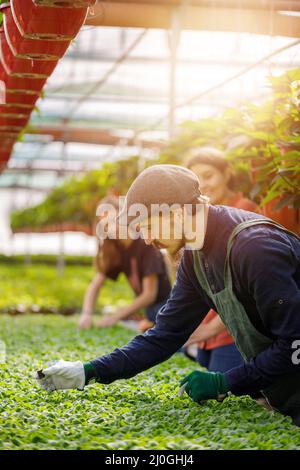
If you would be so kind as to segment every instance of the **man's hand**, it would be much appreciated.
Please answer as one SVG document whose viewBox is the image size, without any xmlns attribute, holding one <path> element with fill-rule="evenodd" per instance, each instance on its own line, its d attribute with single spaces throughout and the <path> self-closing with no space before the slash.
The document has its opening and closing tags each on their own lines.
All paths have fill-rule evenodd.
<svg viewBox="0 0 300 470">
<path fill-rule="evenodd" d="M 88 329 L 92 327 L 92 315 L 86 313 L 82 313 L 79 319 L 78 324 L 81 329 Z"/>
<path fill-rule="evenodd" d="M 186 377 L 181 381 L 180 386 L 186 384 L 185 391 L 190 397 L 194 401 L 198 403 L 204 400 L 213 399 L 219 399 L 225 395 L 229 390 L 224 374 L 217 372 L 208 372 L 194 371 Z"/>
<path fill-rule="evenodd" d="M 42 370 L 42 374 L 36 377 L 39 384 L 41 388 L 50 392 L 55 390 L 72 389 L 76 389 L 83 390 L 85 383 L 85 375 L 83 363 L 80 361 L 73 362 L 60 360 L 53 365 L 47 368 Z M 44 377 L 39 379 L 43 373 Z"/>
</svg>

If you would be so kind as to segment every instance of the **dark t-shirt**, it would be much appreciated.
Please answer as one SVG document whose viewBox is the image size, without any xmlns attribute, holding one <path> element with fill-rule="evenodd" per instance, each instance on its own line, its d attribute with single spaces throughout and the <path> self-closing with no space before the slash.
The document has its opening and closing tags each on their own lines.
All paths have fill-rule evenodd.
<svg viewBox="0 0 300 470">
<path fill-rule="evenodd" d="M 157 274 L 159 283 L 157 297 L 154 303 L 160 302 L 168 298 L 171 290 L 171 286 L 167 271 L 166 265 L 161 252 L 152 246 L 146 245 L 142 239 L 137 239 L 132 242 L 130 246 L 126 248 L 122 246 L 122 261 L 120 266 L 112 271 L 108 272 L 106 276 L 111 279 L 116 280 L 121 272 L 124 272 L 130 284 L 136 295 L 140 295 L 142 291 L 142 282 L 144 277 L 154 274 Z"/>
</svg>

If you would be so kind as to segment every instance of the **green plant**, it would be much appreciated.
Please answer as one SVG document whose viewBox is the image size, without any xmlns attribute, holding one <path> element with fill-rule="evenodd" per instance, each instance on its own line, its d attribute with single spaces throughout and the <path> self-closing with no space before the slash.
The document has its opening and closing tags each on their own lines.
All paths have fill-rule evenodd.
<svg viewBox="0 0 300 470">
<path fill-rule="evenodd" d="M 64 261 L 66 265 L 85 266 L 91 266 L 93 262 L 93 258 L 90 256 L 80 256 L 64 255 Z M 30 255 L 30 264 L 36 264 L 57 265 L 58 256 L 54 255 L 47 255 L 42 254 L 38 255 Z M 14 265 L 21 265 L 28 261 L 26 255 L 17 255 L 9 256 L 0 254 L 0 272 L 1 270 L 1 264 Z"/>
<path fill-rule="evenodd" d="M 279 77 L 270 77 L 269 81 L 272 89 L 272 97 L 264 103 L 258 105 L 246 102 L 239 108 L 230 108 L 225 110 L 222 115 L 216 118 L 203 119 L 197 122 L 189 121 L 183 123 L 181 132 L 160 155 L 160 163 L 182 163 L 188 151 L 192 148 L 204 145 L 211 145 L 226 151 L 228 157 L 237 173 L 238 188 L 262 205 L 274 199 L 279 198 L 277 208 L 288 206 L 294 208 L 300 208 L 300 108 L 300 68 L 287 72 Z"/>
<path fill-rule="evenodd" d="M 60 186 L 54 189 L 42 203 L 34 207 L 12 213 L 11 220 L 11 225 L 13 232 L 25 228 L 39 228 L 53 224 L 61 224 L 67 222 L 72 222 L 88 226 L 92 230 L 92 226 L 95 219 L 96 209 L 100 199 L 104 197 L 108 191 L 113 187 L 120 193 L 124 192 L 136 176 L 138 171 L 137 166 L 137 157 L 131 157 L 130 159 L 113 164 L 109 163 L 104 164 L 101 170 L 96 170 L 89 172 L 82 177 L 74 177 L 69 179 Z"/>
<path fill-rule="evenodd" d="M 102 330 L 79 331 L 74 319 L 54 316 L 38 316 L 0 317 L 1 340 L 6 343 L 7 363 L 1 365 L 0 387 L 1 449 L 35 450 L 42 449 L 109 449 L 113 450 L 158 449 L 180 450 L 211 449 L 300 449 L 300 434 L 289 418 L 276 413 L 270 414 L 248 397 L 230 397 L 223 402 L 209 401 L 200 406 L 192 402 L 188 398 L 180 399 L 177 394 L 179 381 L 197 366 L 180 354 L 176 354 L 168 361 L 129 380 L 117 381 L 110 385 L 97 384 L 86 387 L 83 392 L 76 391 L 54 392 L 50 394 L 40 389 L 33 377 L 36 371 L 55 358 L 87 361 L 94 357 L 108 353 L 126 343 L 132 336 L 132 332 L 120 326 Z"/>
<path fill-rule="evenodd" d="M 28 266 L 18 263 L 10 265 L 4 264 L 0 264 L 0 313 L 5 312 L 13 314 L 18 314 L 32 311 L 34 312 L 68 314 L 81 311 L 84 295 L 89 283 L 93 277 L 94 271 L 91 264 L 90 266 L 66 266 L 64 272 L 63 277 L 57 275 L 56 267 L 39 264 Z M 97 303 L 97 312 L 101 312 L 104 306 L 112 306 L 116 308 L 130 302 L 133 295 L 129 286 L 124 276 L 120 276 L 117 284 L 108 280 L 102 290 Z"/>
<path fill-rule="evenodd" d="M 205 145 L 212 145 L 225 151 L 237 174 L 237 190 L 241 190 L 246 195 L 262 205 L 274 200 L 278 200 L 276 208 L 287 206 L 298 210 L 300 206 L 300 68 L 286 72 L 280 77 L 271 77 L 272 97 L 263 104 L 244 103 L 240 108 L 227 108 L 220 117 L 184 122 L 181 127 L 181 133 L 166 146 L 157 159 L 147 161 L 146 166 L 156 163 L 172 163 L 183 164 L 187 152 L 194 147 Z M 25 228 L 37 228 L 52 224 L 59 224 L 69 221 L 85 224 L 91 226 L 93 222 L 97 203 L 112 186 L 120 193 L 125 193 L 138 172 L 138 156 L 112 164 L 104 164 L 101 170 L 90 172 L 81 178 L 72 178 L 56 189 L 38 206 L 13 213 L 11 219 L 12 230 L 21 230 Z"/>
<path fill-rule="evenodd" d="M 9 4 L 10 2 L 10 0 L 0 0 L 0 5 L 5 4 Z M 0 11 L 0 28 L 3 22 L 3 15 Z"/>
</svg>

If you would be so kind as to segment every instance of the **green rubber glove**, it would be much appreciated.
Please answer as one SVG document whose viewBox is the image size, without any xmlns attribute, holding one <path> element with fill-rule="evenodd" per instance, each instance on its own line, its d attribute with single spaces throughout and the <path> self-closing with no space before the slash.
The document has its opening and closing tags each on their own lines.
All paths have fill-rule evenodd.
<svg viewBox="0 0 300 470">
<path fill-rule="evenodd" d="M 224 374 L 217 372 L 208 372 L 194 371 L 182 380 L 180 383 L 181 387 L 186 383 L 185 391 L 190 397 L 194 401 L 198 403 L 204 400 L 213 399 L 218 399 L 222 395 L 226 394 L 229 390 Z"/>
<path fill-rule="evenodd" d="M 85 385 L 88 385 L 97 382 L 97 376 L 96 372 L 94 368 L 90 362 L 83 364 L 85 376 Z"/>
</svg>

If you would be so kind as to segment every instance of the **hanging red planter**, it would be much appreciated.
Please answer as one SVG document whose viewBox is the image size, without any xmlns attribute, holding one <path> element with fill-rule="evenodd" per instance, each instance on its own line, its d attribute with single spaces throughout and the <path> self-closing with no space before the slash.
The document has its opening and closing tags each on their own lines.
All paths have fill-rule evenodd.
<svg viewBox="0 0 300 470">
<path fill-rule="evenodd" d="M 0 150 L 0 164 L 2 164 L 8 161 L 10 156 L 10 152 L 4 152 Z"/>
<path fill-rule="evenodd" d="M 1 91 L 0 96 L 0 104 L 7 107 L 15 107 L 22 108 L 26 111 L 30 112 L 33 108 L 40 95 L 40 91 L 29 89 L 29 85 L 33 83 L 35 84 L 39 84 L 40 80 L 33 80 L 17 78 L 8 76 L 0 63 L 0 87 Z M 41 81 L 41 86 L 44 82 L 46 81 Z"/>
<path fill-rule="evenodd" d="M 15 77 L 7 75 L 3 67 L 0 62 L 0 81 L 4 82 L 6 88 L 13 91 L 16 90 L 23 90 L 28 94 L 40 94 L 40 92 L 44 86 L 46 82 L 47 78 L 41 79 L 30 79 L 22 77 Z"/>
<path fill-rule="evenodd" d="M 12 152 L 5 152 L 0 150 L 0 173 L 5 170 L 6 167 L 10 157 L 11 153 Z"/>
<path fill-rule="evenodd" d="M 37 61 L 21 59 L 16 58 L 13 54 L 8 44 L 3 29 L 0 34 L 0 61 L 6 73 L 11 76 L 28 78 L 37 79 L 47 79 L 49 75 L 51 75 L 57 65 L 57 61 Z"/>
<path fill-rule="evenodd" d="M 0 105 L 0 116 L 6 118 L 23 119 L 27 117 L 28 117 L 31 112 L 31 109 L 26 109 L 15 106 L 9 107 L 9 108 L 5 105 Z"/>
<path fill-rule="evenodd" d="M 2 132 L 1 134 L 0 132 L 0 151 L 3 152 L 11 152 L 17 136 L 14 134 L 6 133 Z"/>
<path fill-rule="evenodd" d="M 21 132 L 22 128 L 22 126 L 7 126 L 9 125 L 4 126 L 0 125 L 0 132 L 3 132 L 8 133 L 6 132 L 12 133 L 16 133 L 17 135 Z"/>
<path fill-rule="evenodd" d="M 41 6 L 37 6 L 32 0 L 11 0 L 11 8 L 14 20 L 22 36 L 31 39 L 36 39 L 60 41 L 70 41 L 75 37 L 84 23 L 87 15 L 88 8 L 54 8 Z"/>
<path fill-rule="evenodd" d="M 8 44 L 14 56 L 21 59 L 52 61 L 58 61 L 65 53 L 69 46 L 69 42 L 67 41 L 62 42 L 48 41 L 40 41 L 23 38 L 13 18 L 11 10 L 6 4 L 4 8 L 0 8 L 3 12 L 3 24 L 5 36 Z"/>
<path fill-rule="evenodd" d="M 24 118 L 19 119 L 10 117 L 6 117 L 0 116 L 0 128 L 2 128 L 6 127 L 10 129 L 13 128 L 18 129 L 16 128 L 21 128 L 21 129 L 26 126 L 29 120 L 30 116 L 31 115 L 29 115 Z"/>
<path fill-rule="evenodd" d="M 23 92 L 26 90 L 6 90 L 6 95 L 5 93 L 4 99 L 0 104 L 4 105 L 8 107 L 13 107 L 17 106 L 21 108 L 32 110 L 35 105 L 35 104 L 39 97 L 39 95 L 35 94 L 30 94 Z"/>
<path fill-rule="evenodd" d="M 41 6 L 51 7 L 64 8 L 86 8 L 95 5 L 97 0 L 33 0 L 36 5 Z"/>
<path fill-rule="evenodd" d="M 0 134 L 1 150 L 9 148 L 9 144 L 13 144 L 17 136 L 16 133 L 12 132 L 3 132 L 3 130 Z M 7 145 L 8 147 L 3 148 L 1 147 L 5 145 Z"/>
<path fill-rule="evenodd" d="M 5 99 L 6 91 L 6 85 L 5 83 L 1 78 L 0 76 L 0 103 L 3 103 Z"/>
</svg>

